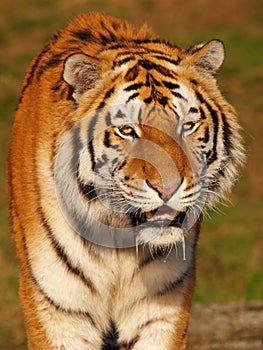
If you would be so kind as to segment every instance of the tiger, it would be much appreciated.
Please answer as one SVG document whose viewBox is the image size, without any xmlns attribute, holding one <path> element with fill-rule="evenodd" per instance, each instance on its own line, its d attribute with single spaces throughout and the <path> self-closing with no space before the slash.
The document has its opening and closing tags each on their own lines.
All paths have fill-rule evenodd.
<svg viewBox="0 0 263 350">
<path fill-rule="evenodd" d="M 20 296 L 26 323 L 28 346 L 30 350 L 181 350 L 187 347 L 187 332 L 196 278 L 196 250 L 202 218 L 207 209 L 228 196 L 244 158 L 242 135 L 235 109 L 225 99 L 219 89 L 216 74 L 223 63 L 225 55 L 224 43 L 217 39 L 185 49 L 157 37 L 147 25 L 137 29 L 127 21 L 96 12 L 90 12 L 76 17 L 54 35 L 32 62 L 26 74 L 13 125 L 8 164 L 8 179 L 10 198 L 10 212 L 13 237 L 20 266 Z"/>
</svg>

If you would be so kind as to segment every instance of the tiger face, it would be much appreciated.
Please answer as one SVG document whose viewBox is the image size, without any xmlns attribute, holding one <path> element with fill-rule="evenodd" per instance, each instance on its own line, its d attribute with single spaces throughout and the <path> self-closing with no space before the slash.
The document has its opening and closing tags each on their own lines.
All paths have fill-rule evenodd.
<svg viewBox="0 0 263 350">
<path fill-rule="evenodd" d="M 155 106 L 138 104 L 134 103 L 117 111 L 117 115 L 123 115 L 121 124 L 113 117 L 112 121 L 114 125 L 106 130 L 108 148 L 101 151 L 94 169 L 96 175 L 93 184 L 97 196 L 106 209 L 129 214 L 128 226 L 135 226 L 138 230 L 138 241 L 142 243 L 149 243 L 155 245 L 169 245 L 181 240 L 183 232 L 189 227 L 191 215 L 190 210 L 194 211 L 198 219 L 198 202 L 201 208 L 204 193 L 201 189 L 200 176 L 205 167 L 199 166 L 197 160 L 184 143 L 185 126 L 180 125 L 175 117 L 170 115 L 164 110 Z M 85 178 L 80 178 L 81 184 L 85 183 Z M 138 118 L 141 114 L 141 124 Z M 98 144 L 103 140 L 98 140 Z"/>
<path fill-rule="evenodd" d="M 57 187 L 60 194 L 64 191 L 61 187 L 70 189 L 70 193 L 64 193 L 60 199 L 67 206 L 66 213 L 78 213 L 77 220 L 73 219 L 79 231 L 87 238 L 97 242 L 97 235 L 101 236 L 99 243 L 108 245 L 110 240 L 106 236 L 114 236 L 114 243 L 121 246 L 133 245 L 135 241 L 143 244 L 148 243 L 154 246 L 168 246 L 182 240 L 185 234 L 197 225 L 206 206 L 212 205 L 228 191 L 236 171 L 236 165 L 241 159 L 238 147 L 233 148 L 233 138 L 238 136 L 235 131 L 234 109 L 224 101 L 217 88 L 213 73 L 220 67 L 224 56 L 222 43 L 215 41 L 192 50 L 191 59 L 194 54 L 200 69 L 179 64 L 180 56 L 176 59 L 163 55 L 136 50 L 130 53 L 124 52 L 113 60 L 115 67 L 110 73 L 83 55 L 74 55 L 69 57 L 65 65 L 64 80 L 75 89 L 73 94 L 78 122 L 60 148 L 60 154 L 71 152 L 70 160 L 75 159 L 73 170 L 57 156 Z M 107 106 L 95 103 L 91 96 L 97 96 L 97 91 L 102 85 L 109 85 Z M 202 57 L 206 65 L 206 73 L 200 74 L 204 68 L 200 62 Z M 164 57 L 169 64 L 169 70 L 163 65 Z M 88 76 L 88 88 L 82 86 Z M 64 174 L 70 174 L 69 180 L 64 180 Z M 187 55 L 184 62 L 191 61 Z M 231 119 L 225 117 L 231 113 Z"/>
</svg>

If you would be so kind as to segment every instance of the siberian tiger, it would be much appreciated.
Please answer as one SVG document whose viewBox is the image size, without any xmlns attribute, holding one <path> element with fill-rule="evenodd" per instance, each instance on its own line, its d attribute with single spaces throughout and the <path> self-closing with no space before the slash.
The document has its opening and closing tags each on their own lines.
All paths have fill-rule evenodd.
<svg viewBox="0 0 263 350">
<path fill-rule="evenodd" d="M 195 285 L 195 252 L 203 211 L 229 192 L 243 157 L 243 149 L 238 125 L 233 107 L 225 101 L 218 89 L 215 76 L 224 59 L 224 48 L 222 42 L 215 40 L 192 47 L 187 50 L 155 37 L 145 25 L 138 32 L 127 22 L 97 13 L 89 13 L 77 17 L 55 35 L 33 61 L 26 75 L 13 127 L 8 167 L 11 204 L 12 229 L 21 271 L 20 293 L 27 326 L 28 345 L 30 349 L 99 350 L 103 349 L 164 350 L 185 349 L 188 319 Z"/>
</svg>

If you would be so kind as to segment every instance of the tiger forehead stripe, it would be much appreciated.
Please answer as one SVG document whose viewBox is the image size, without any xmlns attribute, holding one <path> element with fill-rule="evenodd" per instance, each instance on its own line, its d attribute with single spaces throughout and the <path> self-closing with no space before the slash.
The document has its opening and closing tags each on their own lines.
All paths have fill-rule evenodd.
<svg viewBox="0 0 263 350">
<path fill-rule="evenodd" d="M 147 59 L 140 59 L 138 62 L 139 65 L 144 68 L 148 70 L 148 71 L 153 70 L 157 71 L 158 72 L 167 77 L 169 77 L 174 78 L 178 76 L 175 72 L 173 72 L 162 65 L 161 64 L 157 64 Z"/>
<path fill-rule="evenodd" d="M 181 60 L 179 56 L 177 59 L 177 60 L 172 59 L 169 57 L 162 55 L 158 55 L 154 56 L 155 58 L 165 61 L 174 65 L 178 65 L 180 62 Z"/>
<path fill-rule="evenodd" d="M 163 51 L 158 50 L 151 48 L 147 48 L 142 46 L 139 48 L 134 49 L 136 50 L 131 50 L 131 49 L 127 47 L 128 53 L 126 50 L 122 52 L 118 52 L 116 56 L 116 60 L 121 57 L 124 56 L 135 57 L 136 55 L 140 57 L 151 55 L 152 57 L 156 59 L 165 61 L 170 63 L 174 65 L 178 65 L 180 63 L 181 59 L 182 58 L 178 57 L 175 59 L 171 58 L 169 55 L 165 55 Z M 121 58 L 120 63 L 122 60 Z"/>
<path fill-rule="evenodd" d="M 119 61 L 115 62 L 114 61 L 114 66 L 112 67 L 116 66 L 120 66 L 129 62 L 132 61 L 136 60 L 135 56 L 128 56 Z"/>
<path fill-rule="evenodd" d="M 167 81 L 165 81 L 163 80 L 162 82 L 166 88 L 170 90 L 179 89 L 180 87 L 180 85 L 179 84 Z"/>
</svg>

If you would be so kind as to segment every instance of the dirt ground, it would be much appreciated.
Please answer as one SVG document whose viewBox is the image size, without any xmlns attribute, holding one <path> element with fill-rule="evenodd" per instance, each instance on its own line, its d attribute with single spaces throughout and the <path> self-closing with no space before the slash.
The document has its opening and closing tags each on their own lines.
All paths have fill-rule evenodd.
<svg viewBox="0 0 263 350">
<path fill-rule="evenodd" d="M 263 301 L 251 302 L 241 303 L 212 304 L 208 305 L 196 304 L 193 307 L 189 330 L 188 350 L 263 350 Z"/>
</svg>

